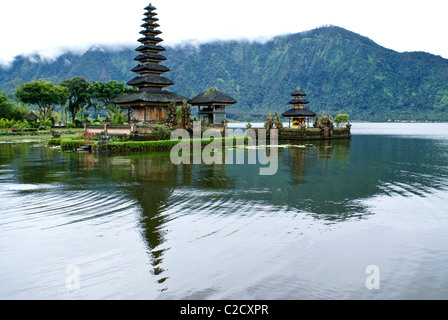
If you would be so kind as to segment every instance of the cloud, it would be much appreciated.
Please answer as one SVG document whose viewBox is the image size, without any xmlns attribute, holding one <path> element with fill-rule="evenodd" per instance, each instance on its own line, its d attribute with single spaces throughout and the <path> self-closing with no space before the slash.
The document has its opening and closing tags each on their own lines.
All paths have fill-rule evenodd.
<svg viewBox="0 0 448 320">
<path fill-rule="evenodd" d="M 152 4 L 158 8 L 157 12 L 166 46 L 190 42 L 200 43 L 213 40 L 246 39 L 258 41 L 267 40 L 277 35 L 299 32 L 330 24 L 342 27 L 368 37 L 382 46 L 399 51 L 424 51 L 448 57 L 448 43 L 439 40 L 445 37 L 444 33 L 448 28 L 448 20 L 444 16 L 444 0 L 427 0 L 424 5 L 414 0 L 374 1 L 342 0 L 338 1 L 328 0 L 303 1 L 293 0 L 231 0 L 221 1 L 199 0 L 153 0 Z M 86 50 L 89 46 L 108 45 L 137 45 L 143 17 L 144 9 L 148 4 L 149 0 L 134 0 L 126 2 L 119 0 L 79 0 L 72 2 L 53 0 L 18 0 L 5 2 L 2 6 L 6 12 L 0 20 L 0 30 L 7 31 L 2 33 L 2 50 L 0 50 L 0 62 L 11 62 L 15 55 L 37 53 L 51 59 L 65 50 Z"/>
</svg>

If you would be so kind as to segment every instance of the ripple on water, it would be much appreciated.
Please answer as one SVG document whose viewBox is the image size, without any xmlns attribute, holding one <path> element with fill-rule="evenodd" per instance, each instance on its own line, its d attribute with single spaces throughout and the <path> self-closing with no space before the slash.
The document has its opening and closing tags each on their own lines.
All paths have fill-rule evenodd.
<svg viewBox="0 0 448 320">
<path fill-rule="evenodd" d="M 67 225 L 83 222 L 89 222 L 102 224 L 110 220 L 113 215 L 122 216 L 138 210 L 138 206 L 136 202 L 123 195 L 118 192 L 112 193 L 95 190 L 69 190 L 57 185 L 33 184 L 26 184 L 20 185 L 2 186 L 6 191 L 2 192 L 2 196 L 9 200 L 5 202 L 2 215 L 0 215 L 0 226 L 3 228 L 19 228 L 30 228 L 40 224 L 42 228 L 53 228 L 58 226 Z"/>
</svg>

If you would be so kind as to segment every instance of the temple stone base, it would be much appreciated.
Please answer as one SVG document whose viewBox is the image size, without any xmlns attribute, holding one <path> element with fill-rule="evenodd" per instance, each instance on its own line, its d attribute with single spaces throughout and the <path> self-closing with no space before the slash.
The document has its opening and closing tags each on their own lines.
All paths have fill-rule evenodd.
<svg viewBox="0 0 448 320">
<path fill-rule="evenodd" d="M 338 139 L 351 139 L 351 132 L 350 128 L 333 128 L 331 131 L 330 128 L 283 128 L 279 130 L 278 140 L 315 140 Z M 258 131 L 261 129 L 255 129 L 258 137 Z"/>
</svg>

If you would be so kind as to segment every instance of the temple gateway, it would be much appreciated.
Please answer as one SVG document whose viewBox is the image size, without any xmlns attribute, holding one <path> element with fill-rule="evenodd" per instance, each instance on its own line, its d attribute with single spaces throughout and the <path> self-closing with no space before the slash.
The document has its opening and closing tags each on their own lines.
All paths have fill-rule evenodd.
<svg viewBox="0 0 448 320">
<path fill-rule="evenodd" d="M 161 75 L 171 70 L 159 63 L 167 59 L 159 53 L 166 49 L 158 44 L 164 40 L 158 37 L 162 32 L 156 29 L 159 27 L 157 15 L 156 8 L 151 5 L 146 7 L 142 26 L 144 29 L 140 33 L 144 36 L 138 40 L 142 44 L 136 50 L 139 54 L 134 60 L 140 64 L 131 70 L 136 73 L 137 77 L 128 82 L 128 85 L 138 89 L 138 91 L 126 94 L 111 101 L 121 108 L 127 108 L 133 110 L 133 118 L 136 122 L 145 124 L 160 123 L 167 118 L 167 108 L 172 101 L 175 101 L 176 106 L 181 106 L 184 100 L 188 101 L 188 98 L 163 89 L 175 84 L 172 81 Z"/>
<path fill-rule="evenodd" d="M 215 126 L 222 127 L 226 118 L 226 106 L 230 106 L 238 102 L 236 100 L 214 89 L 209 89 L 209 90 L 191 99 L 189 102 L 192 106 L 198 106 L 198 111 L 199 119 L 209 126 Z"/>
</svg>

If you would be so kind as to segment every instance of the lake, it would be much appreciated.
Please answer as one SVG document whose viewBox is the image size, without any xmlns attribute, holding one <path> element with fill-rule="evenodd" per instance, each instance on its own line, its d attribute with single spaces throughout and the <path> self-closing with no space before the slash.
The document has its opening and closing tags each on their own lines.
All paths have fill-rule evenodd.
<svg viewBox="0 0 448 320">
<path fill-rule="evenodd" d="M 353 123 L 351 140 L 306 142 L 283 145 L 278 148 L 278 171 L 272 176 L 259 176 L 260 165 L 246 164 L 188 164 L 173 165 L 168 152 L 108 156 L 83 153 L 66 153 L 38 142 L 0 143 L 0 299 L 292 299 L 448 299 L 448 124 L 390 123 Z"/>
</svg>

